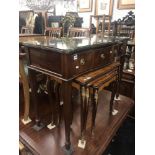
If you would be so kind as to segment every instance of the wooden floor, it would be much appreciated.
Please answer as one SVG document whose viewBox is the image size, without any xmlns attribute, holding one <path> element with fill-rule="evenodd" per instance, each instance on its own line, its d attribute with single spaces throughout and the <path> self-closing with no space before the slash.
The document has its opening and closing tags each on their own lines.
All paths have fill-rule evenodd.
<svg viewBox="0 0 155 155">
<path fill-rule="evenodd" d="M 109 116 L 109 110 L 110 92 L 108 91 L 102 91 L 99 97 L 99 103 L 97 116 L 96 121 L 95 135 L 93 136 L 90 134 L 91 116 L 89 115 L 88 119 L 86 136 L 87 144 L 86 142 L 86 147 L 87 148 L 83 149 L 77 147 L 80 133 L 80 122 L 79 111 L 80 113 L 79 104 L 79 100 L 77 96 L 74 96 L 74 114 L 73 123 L 71 127 L 71 142 L 73 146 L 74 151 L 73 155 L 101 155 L 105 150 L 113 137 L 124 120 L 127 116 L 128 113 L 133 105 L 134 104 L 132 100 L 124 96 L 120 96 L 121 100 L 116 102 L 114 108 L 118 110 L 118 114 L 114 116 Z M 64 126 L 64 122 L 62 121 L 61 125 L 51 130 L 45 127 L 45 128 L 38 132 L 33 130 L 32 127 L 34 125 L 34 121 L 27 125 L 23 125 L 21 121 L 19 122 L 20 126 L 20 141 L 26 145 L 34 154 L 47 155 L 64 155 L 62 148 L 65 142 Z M 50 114 L 49 116 L 50 111 L 48 107 L 48 103 L 45 98 L 40 104 L 40 112 L 42 120 L 46 125 L 50 122 Z M 34 120 L 33 112 L 33 108 L 31 108 L 31 112 L 30 117 Z M 21 116 L 20 121 L 22 117 L 23 116 Z"/>
</svg>

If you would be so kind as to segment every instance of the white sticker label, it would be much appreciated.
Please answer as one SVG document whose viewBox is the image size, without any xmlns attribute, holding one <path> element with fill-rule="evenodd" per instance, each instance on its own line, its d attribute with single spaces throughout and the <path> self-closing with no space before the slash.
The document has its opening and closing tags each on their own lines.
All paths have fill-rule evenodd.
<svg viewBox="0 0 155 155">
<path fill-rule="evenodd" d="M 78 55 L 77 54 L 73 56 L 73 59 L 76 60 L 78 59 Z"/>
</svg>

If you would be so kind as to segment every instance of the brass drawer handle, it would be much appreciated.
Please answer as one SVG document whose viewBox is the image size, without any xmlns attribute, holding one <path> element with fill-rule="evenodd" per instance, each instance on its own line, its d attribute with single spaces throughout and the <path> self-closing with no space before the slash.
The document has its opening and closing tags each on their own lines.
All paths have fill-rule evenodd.
<svg viewBox="0 0 155 155">
<path fill-rule="evenodd" d="M 85 64 L 85 59 L 83 57 L 80 61 L 80 64 L 83 65 Z"/>
<path fill-rule="evenodd" d="M 105 56 L 106 55 L 102 54 L 99 56 L 103 59 L 105 59 Z"/>
</svg>

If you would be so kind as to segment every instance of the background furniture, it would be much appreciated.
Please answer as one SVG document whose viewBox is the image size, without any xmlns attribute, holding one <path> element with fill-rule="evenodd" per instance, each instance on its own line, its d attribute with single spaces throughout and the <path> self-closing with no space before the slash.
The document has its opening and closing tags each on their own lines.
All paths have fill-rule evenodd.
<svg viewBox="0 0 155 155">
<path fill-rule="evenodd" d="M 51 37 L 60 38 L 62 35 L 62 27 L 55 28 L 53 27 L 46 27 L 44 33 L 45 36 L 47 34 Z"/>
<path fill-rule="evenodd" d="M 131 11 L 129 12 L 128 13 L 128 14 L 121 19 L 118 19 L 116 23 L 115 21 L 116 27 L 116 35 L 119 36 L 126 36 L 130 38 L 132 40 L 134 39 L 135 31 L 135 16 L 133 12 Z"/>
<path fill-rule="evenodd" d="M 110 34 L 111 24 L 111 16 L 107 15 L 90 15 L 90 28 L 91 30 L 92 26 L 93 17 L 96 21 L 96 34 L 101 33 L 103 36 L 105 33 L 107 29 L 108 31 L 108 36 Z"/>
<path fill-rule="evenodd" d="M 67 36 L 70 37 L 83 37 L 81 36 L 85 37 L 88 37 L 90 35 L 90 31 L 89 28 L 81 28 L 73 27 L 68 29 L 68 33 Z"/>
<path fill-rule="evenodd" d="M 48 16 L 47 18 L 47 22 L 46 20 L 47 26 L 45 27 L 63 27 L 63 35 L 67 35 L 68 29 L 70 25 L 69 23 L 70 21 L 70 17 L 75 18 L 75 20 L 73 24 L 73 27 L 82 27 L 83 19 L 84 18 L 79 17 L 77 13 L 75 12 L 66 12 L 66 15 L 64 16 Z M 67 19 L 63 19 L 66 18 L 67 15 Z"/>
</svg>

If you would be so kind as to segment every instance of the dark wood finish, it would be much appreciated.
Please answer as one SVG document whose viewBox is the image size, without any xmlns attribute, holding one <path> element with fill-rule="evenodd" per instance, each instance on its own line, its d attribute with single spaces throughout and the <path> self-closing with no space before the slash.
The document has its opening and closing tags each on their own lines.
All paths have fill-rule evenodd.
<svg viewBox="0 0 155 155">
<path fill-rule="evenodd" d="M 73 79 L 81 74 L 103 67 L 111 62 L 110 54 L 109 56 L 109 60 L 106 64 L 104 63 L 99 66 L 94 65 L 95 56 L 98 52 L 98 49 L 103 49 L 107 47 L 113 47 L 113 45 L 119 44 L 121 47 L 123 39 L 124 41 L 127 38 L 121 38 L 109 37 L 103 38 L 95 36 L 96 39 L 92 36 L 84 38 L 75 38 L 67 39 L 69 38 L 54 39 L 50 37 L 44 36 L 39 37 L 35 37 L 20 37 L 20 44 L 24 45 L 28 55 L 28 59 L 30 75 L 30 80 L 32 91 L 33 97 L 36 107 L 35 112 L 36 110 L 36 122 L 39 127 L 40 125 L 40 117 L 38 111 L 37 102 L 38 104 L 37 97 L 37 92 L 35 72 L 39 72 L 49 76 L 54 79 L 60 80 L 62 84 L 62 99 L 64 102 L 64 107 L 65 129 L 65 138 L 66 140 L 65 145 L 67 150 L 71 149 L 70 142 L 70 127 L 72 120 L 72 115 L 71 94 L 71 84 Z M 74 66 L 78 62 L 79 65 Z"/>
<path fill-rule="evenodd" d="M 66 150 L 70 150 L 71 149 L 70 134 L 70 126 L 72 122 L 72 116 L 70 115 L 72 112 L 72 107 L 70 103 L 71 103 L 71 86 L 70 82 L 72 81 L 63 81 L 62 85 L 62 89 L 63 95 L 62 93 L 62 98 L 64 102 L 64 108 L 63 113 L 64 111 L 65 128 L 65 139 L 66 137 L 65 146 Z"/>
<path fill-rule="evenodd" d="M 113 106 L 120 112 L 115 116 L 109 116 L 109 106 L 110 96 L 111 98 L 110 92 L 106 91 L 102 91 L 99 95 L 98 113 L 97 114 L 96 121 L 95 136 L 92 136 L 90 132 L 91 124 L 91 116 L 90 114 L 88 115 L 87 130 L 85 137 L 87 141 L 87 144 L 85 149 L 78 148 L 77 145 L 79 137 L 80 129 L 80 114 L 80 104 L 77 104 L 79 100 L 75 100 L 74 105 L 74 113 L 73 122 L 71 128 L 71 140 L 74 150 L 74 155 L 101 155 L 105 150 L 113 137 L 124 120 L 127 116 L 128 113 L 133 105 L 133 101 L 130 99 L 124 96 L 120 95 L 121 101 L 119 101 Z M 65 134 L 64 123 L 63 123 L 58 127 L 54 128 L 53 130 L 49 130 L 46 128 L 42 129 L 39 133 L 35 131 L 31 128 L 34 124 L 34 121 L 29 124 L 25 126 L 20 122 L 19 121 L 20 129 L 20 141 L 32 152 L 36 155 L 64 155 L 62 148 L 64 144 L 65 140 Z M 50 121 L 50 116 L 49 118 L 50 111 L 46 111 L 49 109 L 47 103 L 45 99 L 44 98 L 40 108 L 42 111 L 42 116 L 44 116 L 44 124 L 48 124 Z M 31 118 L 34 118 L 33 108 L 31 111 Z"/>
<path fill-rule="evenodd" d="M 104 64 L 107 65 L 109 62 L 109 64 L 113 62 L 114 60 L 114 52 L 111 46 L 108 47 L 103 49 L 99 49 L 96 54 L 95 56 L 94 65 L 96 66 L 100 66 Z"/>
<path fill-rule="evenodd" d="M 26 44 L 28 53 L 30 67 L 37 69 L 50 74 L 52 73 L 53 75 L 58 76 L 63 79 L 71 79 L 77 76 L 82 73 L 87 72 L 91 70 L 96 68 L 96 69 L 106 65 L 105 60 L 110 60 L 110 64 L 114 58 L 114 56 L 111 52 L 112 47 L 117 44 L 121 47 L 122 43 L 118 43 L 119 39 L 109 38 L 98 38 L 92 42 L 91 41 L 92 38 L 84 38 L 78 39 L 80 38 L 63 39 L 63 38 L 59 40 L 59 39 L 56 40 L 52 38 L 46 36 L 41 36 L 39 37 L 32 37 L 25 39 L 25 37 L 20 37 L 20 41 L 25 43 Z M 105 54 L 106 55 L 106 59 L 104 59 L 102 64 L 102 58 L 100 59 L 101 63 L 97 66 L 96 65 L 97 62 L 95 61 L 99 51 L 101 51 L 101 54 Z M 42 45 L 42 48 L 40 48 L 40 45 Z M 85 43 L 86 40 L 88 44 Z M 119 40 L 121 41 L 123 38 Z M 107 49 L 105 48 L 108 47 Z"/>
<path fill-rule="evenodd" d="M 133 12 L 131 11 L 129 12 L 128 13 L 128 14 L 121 19 L 118 19 L 116 23 L 115 21 L 115 28 L 117 29 L 113 30 L 116 32 L 116 35 L 121 36 L 126 36 L 131 37 L 129 38 L 133 40 L 135 36 L 135 16 Z"/>
<path fill-rule="evenodd" d="M 134 95 L 135 91 L 135 75 L 134 70 L 129 70 L 128 72 L 128 68 L 127 70 L 123 70 L 122 79 L 121 79 L 120 94 L 121 94 L 131 98 L 134 100 L 135 98 L 135 93 Z"/>
</svg>

